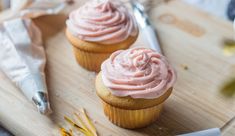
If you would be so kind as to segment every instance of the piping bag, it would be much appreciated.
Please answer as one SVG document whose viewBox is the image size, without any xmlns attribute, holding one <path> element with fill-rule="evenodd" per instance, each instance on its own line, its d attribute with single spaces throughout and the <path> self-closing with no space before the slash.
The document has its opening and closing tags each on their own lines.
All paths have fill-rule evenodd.
<svg viewBox="0 0 235 136">
<path fill-rule="evenodd" d="M 46 83 L 46 78 L 44 70 L 46 62 L 46 56 L 42 41 L 41 31 L 39 29 L 32 21 L 31 19 L 44 15 L 49 14 L 57 14 L 65 6 L 66 2 L 51 2 L 48 0 L 23 0 L 12 0 L 10 4 L 5 1 L 5 5 L 8 6 L 15 1 L 22 2 L 21 4 L 18 4 L 20 7 L 13 5 L 14 8 L 10 7 L 6 7 L 13 13 L 1 22 L 0 27 L 0 70 L 4 72 L 10 80 L 12 80 L 15 84 L 24 94 L 27 98 L 35 104 L 38 110 L 42 114 L 47 114 L 51 113 L 51 111 Z M 4 7 L 2 4 L 1 7 Z"/>
</svg>

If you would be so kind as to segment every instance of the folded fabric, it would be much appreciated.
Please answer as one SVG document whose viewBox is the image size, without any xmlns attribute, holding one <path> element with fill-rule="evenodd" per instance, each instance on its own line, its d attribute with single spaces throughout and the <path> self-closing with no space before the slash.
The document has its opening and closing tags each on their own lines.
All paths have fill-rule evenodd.
<svg viewBox="0 0 235 136">
<path fill-rule="evenodd" d="M 1 21 L 3 21 L 18 17 L 31 18 L 35 18 L 43 15 L 52 14 L 56 14 L 63 9 L 66 5 L 66 1 L 64 0 L 0 0 L 0 8 L 3 12 L 0 14 L 4 14 L 5 12 L 5 15 L 1 15 L 0 20 Z"/>
<path fill-rule="evenodd" d="M 221 133 L 219 128 L 213 128 L 211 129 L 205 130 L 191 133 L 187 134 L 179 135 L 177 136 L 221 136 Z"/>
</svg>

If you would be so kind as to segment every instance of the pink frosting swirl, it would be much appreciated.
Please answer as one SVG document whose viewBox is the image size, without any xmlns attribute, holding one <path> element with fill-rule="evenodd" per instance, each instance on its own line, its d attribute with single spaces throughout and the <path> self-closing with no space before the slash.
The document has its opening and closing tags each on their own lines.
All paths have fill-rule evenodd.
<svg viewBox="0 0 235 136">
<path fill-rule="evenodd" d="M 94 42 L 98 42 L 104 44 L 112 44 L 121 42 L 125 40 L 130 36 L 136 36 L 138 32 L 137 25 L 133 17 L 128 11 L 126 7 L 118 1 L 116 0 L 111 2 L 111 0 L 104 0 L 96 1 L 98 0 L 94 1 L 88 2 L 85 5 L 74 11 L 70 13 L 69 18 L 66 22 L 69 31 L 80 39 L 86 41 Z"/>
<path fill-rule="evenodd" d="M 165 57 L 150 49 L 142 48 L 133 48 L 135 49 L 121 50 L 117 51 L 112 54 L 109 59 L 103 62 L 101 67 L 102 73 L 102 78 L 103 82 L 106 87 L 110 88 L 111 92 L 113 95 L 122 97 L 126 96 L 130 96 L 133 98 L 139 98 L 152 99 L 157 98 L 163 95 L 168 89 L 172 87 L 176 80 L 176 74 L 173 68 L 169 64 Z"/>
</svg>

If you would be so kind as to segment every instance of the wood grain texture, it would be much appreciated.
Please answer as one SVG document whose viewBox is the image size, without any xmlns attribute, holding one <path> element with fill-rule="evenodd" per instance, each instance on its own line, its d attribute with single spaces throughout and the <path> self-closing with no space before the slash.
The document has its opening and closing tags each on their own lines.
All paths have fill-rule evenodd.
<svg viewBox="0 0 235 136">
<path fill-rule="evenodd" d="M 222 135 L 225 136 L 234 136 L 235 134 L 235 124 L 234 123 L 230 126 L 232 127 L 227 128 L 229 129 L 225 131 Z"/>
<path fill-rule="evenodd" d="M 152 125 L 146 128 L 135 130 L 129 130 L 120 128 L 110 123 L 103 113 L 101 104 L 95 92 L 95 73 L 89 72 L 81 68 L 76 62 L 72 52 L 72 49 L 64 34 L 66 15 L 50 16 L 45 16 L 35 20 L 36 24 L 41 28 L 44 35 L 45 45 L 48 60 L 46 70 L 48 87 L 53 113 L 50 117 L 43 116 L 38 113 L 32 103 L 26 100 L 20 91 L 14 87 L 12 83 L 1 73 L 0 76 L 1 83 L 0 84 L 0 121 L 2 125 L 18 136 L 58 136 L 58 125 L 65 125 L 63 119 L 63 115 L 69 115 L 81 107 L 85 108 L 92 119 L 97 120 L 95 124 L 100 135 L 103 136 L 152 136 L 157 135 L 159 136 L 172 135 L 216 127 L 221 127 L 235 115 L 235 99 L 223 96 L 219 91 L 224 81 L 231 76 L 235 63 L 235 57 L 227 57 L 222 54 L 222 43 L 225 38 L 233 38 L 232 24 L 218 19 L 195 9 L 190 6 L 179 1 L 172 1 L 151 9 L 151 17 L 158 32 L 159 39 L 161 43 L 164 53 L 178 72 L 178 79 L 173 93 L 165 104 L 163 113 L 158 121 Z M 147 46 L 141 34 L 134 46 Z M 79 0 L 72 6 L 65 9 L 64 13 L 67 13 L 85 1 Z M 187 65 L 189 70 L 185 70 L 181 65 Z M 227 135 L 232 136 L 232 133 Z"/>
<path fill-rule="evenodd" d="M 222 128 L 221 126 L 222 135 L 225 136 L 234 136 L 235 134 L 235 115 L 233 118 L 226 122 L 226 123 Z"/>
</svg>

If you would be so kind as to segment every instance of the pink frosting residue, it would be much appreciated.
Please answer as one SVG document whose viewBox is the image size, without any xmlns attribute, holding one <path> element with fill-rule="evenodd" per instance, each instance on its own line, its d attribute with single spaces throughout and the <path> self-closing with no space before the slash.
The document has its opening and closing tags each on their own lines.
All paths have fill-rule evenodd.
<svg viewBox="0 0 235 136">
<path fill-rule="evenodd" d="M 133 16 L 129 13 L 127 9 L 120 1 L 116 0 L 103 0 L 97 1 L 99 0 L 95 0 L 88 2 L 84 5 L 78 9 L 70 13 L 69 18 L 66 22 L 69 31 L 80 39 L 86 41 L 103 43 L 104 44 L 112 44 L 121 42 L 125 40 L 130 36 L 136 36 L 138 32 L 137 25 L 135 21 Z"/>
<path fill-rule="evenodd" d="M 150 49 L 142 48 L 136 48 L 132 49 L 115 51 L 106 61 L 104 61 L 101 67 L 102 73 L 102 78 L 103 82 L 106 87 L 110 88 L 111 92 L 113 95 L 122 97 L 126 96 L 130 96 L 133 98 L 137 98 L 152 99 L 157 98 L 163 95 L 167 90 L 173 86 L 176 80 L 176 73 L 172 67 L 168 62 L 165 57 L 158 53 Z"/>
</svg>

